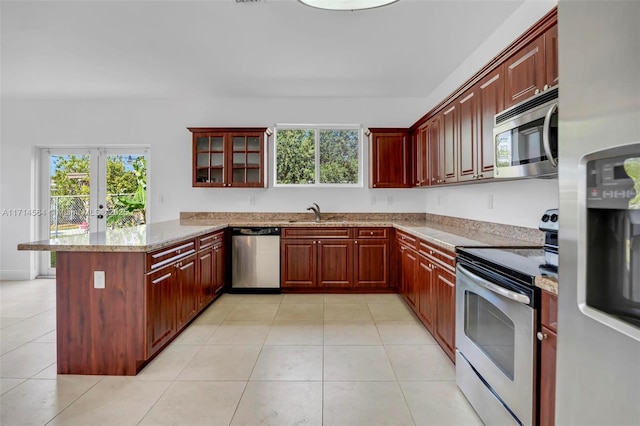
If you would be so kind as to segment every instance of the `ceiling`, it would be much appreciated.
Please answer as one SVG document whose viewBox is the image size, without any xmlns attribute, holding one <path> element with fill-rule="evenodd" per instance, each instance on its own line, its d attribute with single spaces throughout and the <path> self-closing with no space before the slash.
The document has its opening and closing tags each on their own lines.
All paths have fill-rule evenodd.
<svg viewBox="0 0 640 426">
<path fill-rule="evenodd" d="M 252 3 L 238 3 L 234 0 L 180 1 L 8 1 L 2 0 L 0 12 L 1 24 L 2 98 L 112 98 L 193 96 L 240 97 L 426 97 L 522 4 L 525 0 L 461 1 L 401 0 L 387 7 L 363 11 L 333 12 L 311 8 L 293 0 L 263 0 Z"/>
</svg>

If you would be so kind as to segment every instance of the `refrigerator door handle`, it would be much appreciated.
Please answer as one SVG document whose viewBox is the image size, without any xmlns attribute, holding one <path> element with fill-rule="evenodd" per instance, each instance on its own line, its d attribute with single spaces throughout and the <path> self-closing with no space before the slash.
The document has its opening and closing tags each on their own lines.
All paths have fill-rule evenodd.
<svg viewBox="0 0 640 426">
<path fill-rule="evenodd" d="M 558 108 L 558 104 L 554 103 L 549 109 L 546 114 L 543 127 L 543 144 L 546 155 L 549 160 L 554 167 L 557 167 L 558 165 L 557 159 L 554 158 L 551 149 L 549 137 L 551 118 L 554 112 L 556 112 Z"/>
</svg>

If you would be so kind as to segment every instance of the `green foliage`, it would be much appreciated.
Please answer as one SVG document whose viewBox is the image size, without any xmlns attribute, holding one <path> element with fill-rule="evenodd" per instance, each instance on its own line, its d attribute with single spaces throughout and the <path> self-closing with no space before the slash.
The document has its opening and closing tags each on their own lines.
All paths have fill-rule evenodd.
<svg viewBox="0 0 640 426">
<path fill-rule="evenodd" d="M 125 165 L 127 161 L 126 156 L 109 156 L 107 160 L 107 194 L 129 194 L 135 192 L 137 185 L 137 180 L 135 172 L 135 161 L 134 164 L 134 171 L 127 171 Z"/>
<path fill-rule="evenodd" d="M 71 155 L 69 156 L 59 156 L 56 160 L 55 165 L 56 169 L 51 179 L 52 183 L 51 190 L 51 196 L 68 195 L 88 195 L 90 191 L 89 182 L 89 156 L 85 155 Z M 84 173 L 85 177 L 79 177 Z"/>
<path fill-rule="evenodd" d="M 136 181 L 136 188 L 134 194 L 127 194 L 119 196 L 115 199 L 115 206 L 114 211 L 107 219 L 107 225 L 113 225 L 120 222 L 136 213 L 140 224 L 144 223 L 146 215 L 146 159 L 143 157 L 139 157 L 131 164 L 134 170 L 133 175 Z"/>
<path fill-rule="evenodd" d="M 358 159 L 359 131 L 355 130 L 320 130 L 320 183 L 352 184 L 358 182 Z"/>
<path fill-rule="evenodd" d="M 277 131 L 276 150 L 277 178 L 277 183 L 282 184 L 313 184 L 315 181 L 315 133 L 313 129 L 282 129 Z"/>
<path fill-rule="evenodd" d="M 315 134 L 315 129 L 278 129 L 276 143 L 277 184 L 315 184 L 315 151 L 316 147 Z M 319 134 L 320 179 L 319 183 L 353 184 L 358 182 L 359 130 L 353 129 L 346 130 L 330 129 L 320 129 Z"/>
</svg>

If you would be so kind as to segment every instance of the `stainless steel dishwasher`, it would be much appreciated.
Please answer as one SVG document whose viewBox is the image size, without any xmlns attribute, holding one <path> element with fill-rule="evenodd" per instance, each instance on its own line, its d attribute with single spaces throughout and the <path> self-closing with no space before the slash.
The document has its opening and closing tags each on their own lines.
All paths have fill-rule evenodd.
<svg viewBox="0 0 640 426">
<path fill-rule="evenodd" d="M 280 228 L 270 227 L 241 227 L 232 229 L 232 290 L 263 292 L 280 292 Z"/>
</svg>

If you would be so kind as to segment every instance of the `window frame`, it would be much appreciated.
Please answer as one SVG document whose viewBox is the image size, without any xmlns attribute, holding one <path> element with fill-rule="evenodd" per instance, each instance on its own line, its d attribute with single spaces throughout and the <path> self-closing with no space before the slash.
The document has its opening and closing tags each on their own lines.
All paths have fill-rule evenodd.
<svg viewBox="0 0 640 426">
<path fill-rule="evenodd" d="M 273 187 L 279 187 L 284 188 L 288 187 L 295 188 L 362 188 L 364 184 L 363 157 L 364 151 L 364 129 L 362 125 L 356 124 L 299 124 L 279 123 L 274 126 L 273 161 Z M 293 129 L 313 130 L 315 134 L 315 182 L 310 184 L 288 184 L 278 183 L 277 174 L 277 135 L 279 130 L 288 130 Z M 358 183 L 320 183 L 320 130 L 358 130 L 358 147 L 357 151 L 358 159 Z"/>
</svg>

